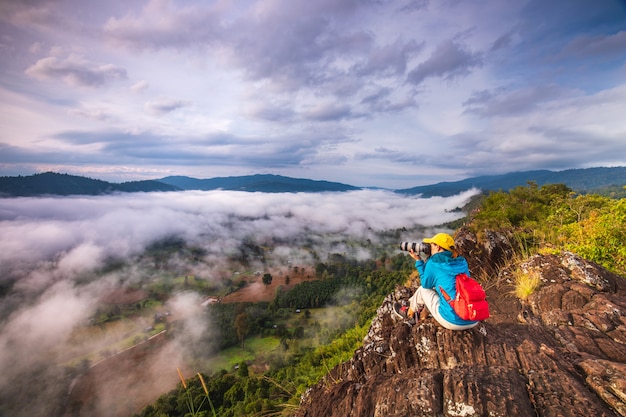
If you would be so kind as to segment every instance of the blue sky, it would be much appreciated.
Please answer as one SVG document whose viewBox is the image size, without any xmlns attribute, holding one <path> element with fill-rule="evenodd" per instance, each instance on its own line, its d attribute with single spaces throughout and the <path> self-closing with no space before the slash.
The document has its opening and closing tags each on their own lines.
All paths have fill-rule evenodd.
<svg viewBox="0 0 626 417">
<path fill-rule="evenodd" d="M 118 182 L 181 175 L 201 178 L 269 173 L 370 186 L 400 188 L 512 171 L 626 165 L 626 2 L 609 0 L 504 1 L 500 0 L 442 1 L 273 0 L 269 1 L 135 1 L 34 0 L 0 3 L 0 175 L 23 175 L 52 170 Z"/>
</svg>

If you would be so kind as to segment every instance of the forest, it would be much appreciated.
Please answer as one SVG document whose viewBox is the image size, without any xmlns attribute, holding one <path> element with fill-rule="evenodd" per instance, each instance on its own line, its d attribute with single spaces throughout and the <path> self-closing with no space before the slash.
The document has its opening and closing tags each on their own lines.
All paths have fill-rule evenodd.
<svg viewBox="0 0 626 417">
<path fill-rule="evenodd" d="M 214 352 L 233 346 L 243 346 L 245 340 L 255 337 L 280 339 L 280 348 L 271 359 L 267 370 L 258 371 L 243 360 L 235 370 L 223 369 L 213 374 L 180 375 L 181 381 L 176 389 L 165 394 L 133 417 L 224 416 L 251 416 L 290 415 L 297 406 L 302 393 L 336 365 L 348 359 L 360 345 L 372 319 L 383 298 L 396 286 L 415 276 L 411 259 L 402 253 L 392 257 L 383 255 L 377 260 L 356 261 L 336 253 L 314 267 L 317 280 L 300 283 L 288 292 L 278 292 L 271 303 L 214 304 L 207 313 L 218 318 L 222 339 L 206 351 Z M 571 251 L 622 276 L 626 275 L 626 200 L 591 194 L 577 194 L 563 184 L 550 184 L 542 186 L 530 182 L 525 186 L 519 186 L 507 192 L 500 191 L 478 196 L 464 208 L 468 216 L 453 224 L 443 225 L 453 230 L 460 227 L 470 228 L 480 239 L 486 229 L 508 234 L 517 245 L 511 263 L 520 262 L 536 253 L 557 253 L 561 251 Z M 297 342 L 307 334 L 310 323 L 307 318 L 309 310 L 331 304 L 340 305 L 350 318 L 332 333 L 324 336 L 316 346 Z M 304 311 L 302 319 L 294 324 L 284 319 L 279 327 L 274 324 L 292 313 L 294 308 Z M 351 294 L 343 303 L 337 301 L 343 291 Z M 484 281 L 494 277 L 478 277 Z"/>
</svg>

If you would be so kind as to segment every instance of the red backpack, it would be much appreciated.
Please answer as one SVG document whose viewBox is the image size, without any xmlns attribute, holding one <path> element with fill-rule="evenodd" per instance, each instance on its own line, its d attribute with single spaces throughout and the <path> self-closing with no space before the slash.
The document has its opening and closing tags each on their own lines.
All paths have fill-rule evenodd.
<svg viewBox="0 0 626 417">
<path fill-rule="evenodd" d="M 445 298 L 451 305 L 457 314 L 464 320 L 477 321 L 485 320 L 490 316 L 488 303 L 486 300 L 486 293 L 480 284 L 475 280 L 464 273 L 456 274 L 456 296 L 453 300 L 440 286 L 440 290 Z"/>
</svg>

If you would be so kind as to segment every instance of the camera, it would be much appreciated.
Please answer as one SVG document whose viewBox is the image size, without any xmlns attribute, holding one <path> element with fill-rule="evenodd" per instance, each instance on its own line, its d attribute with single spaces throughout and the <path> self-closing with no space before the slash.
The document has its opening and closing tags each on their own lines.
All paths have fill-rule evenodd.
<svg viewBox="0 0 626 417">
<path fill-rule="evenodd" d="M 429 244 L 421 242 L 420 243 L 412 242 L 401 242 L 400 247 L 401 251 L 410 251 L 411 249 L 416 253 L 422 253 L 427 256 L 427 257 L 431 255 L 431 248 Z"/>
</svg>

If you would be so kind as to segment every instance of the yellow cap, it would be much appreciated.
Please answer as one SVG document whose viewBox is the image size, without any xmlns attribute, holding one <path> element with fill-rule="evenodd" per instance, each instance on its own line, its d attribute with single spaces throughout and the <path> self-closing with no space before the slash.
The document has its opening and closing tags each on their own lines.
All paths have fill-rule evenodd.
<svg viewBox="0 0 626 417">
<path fill-rule="evenodd" d="M 454 239 L 448 234 L 444 233 L 440 233 L 435 235 L 435 236 L 431 238 L 427 238 L 423 239 L 423 243 L 432 243 L 436 244 L 446 250 L 451 251 L 454 246 Z"/>
</svg>

